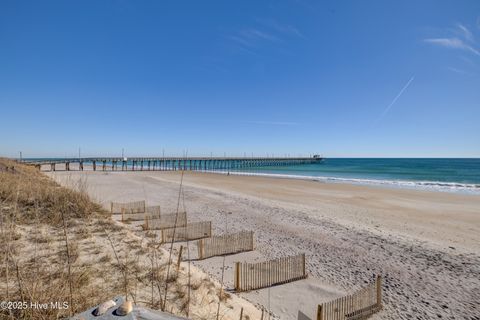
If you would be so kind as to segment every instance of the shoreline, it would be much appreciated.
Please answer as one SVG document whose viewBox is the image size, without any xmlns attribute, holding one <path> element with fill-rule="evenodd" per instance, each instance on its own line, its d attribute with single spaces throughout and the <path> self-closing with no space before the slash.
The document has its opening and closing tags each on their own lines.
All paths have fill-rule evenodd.
<svg viewBox="0 0 480 320">
<path fill-rule="evenodd" d="M 480 195 L 480 184 L 476 183 L 453 182 L 441 181 L 419 180 L 386 179 L 366 178 L 341 177 L 331 176 L 322 176 L 266 172 L 246 171 L 239 171 L 233 170 L 229 171 L 215 170 L 199 170 L 191 171 L 187 170 L 184 172 L 195 173 L 200 173 L 226 175 L 245 176 L 251 176 L 266 177 L 278 179 L 286 179 L 312 181 L 316 181 L 322 183 L 347 184 L 353 185 L 377 187 L 381 188 L 400 189 L 459 194 L 472 195 Z M 119 172 L 181 172 L 181 170 L 160 170 L 153 171 L 146 170 L 142 171 L 128 170 Z M 83 171 L 93 171 L 92 165 L 86 164 Z M 61 166 L 55 171 L 66 171 Z M 40 170 L 43 172 L 52 172 L 49 170 Z M 78 170 L 73 170 L 70 172 L 83 172 Z M 104 172 L 99 169 L 94 172 Z M 109 172 L 116 172 L 114 171 L 106 170 Z"/>
<path fill-rule="evenodd" d="M 267 177 L 281 179 L 289 179 L 310 181 L 314 181 L 324 183 L 340 183 L 354 185 L 398 189 L 403 189 L 434 192 L 450 193 L 472 195 L 480 195 L 480 184 L 453 182 L 402 180 L 388 180 L 357 178 L 349 178 L 322 176 L 293 175 L 287 174 L 280 174 L 256 172 L 247 172 L 233 171 L 229 172 L 219 171 L 197 171 L 200 173 L 205 173 L 229 175 L 248 176 L 254 176 Z"/>
</svg>

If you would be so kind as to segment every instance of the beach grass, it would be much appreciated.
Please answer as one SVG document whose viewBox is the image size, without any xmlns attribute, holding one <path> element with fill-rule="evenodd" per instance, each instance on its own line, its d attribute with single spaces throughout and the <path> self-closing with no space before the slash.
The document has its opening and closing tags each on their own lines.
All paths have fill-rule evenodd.
<svg viewBox="0 0 480 320">
<path fill-rule="evenodd" d="M 2 245 L 0 249 L 1 259 L 0 276 L 1 280 L 0 300 L 18 303 L 0 311 L 2 317 L 14 319 L 50 319 L 69 315 L 113 294 L 114 290 L 106 290 L 94 284 L 103 274 L 98 272 L 99 268 L 80 258 L 84 249 L 84 240 L 92 236 L 88 227 L 94 220 L 102 220 L 108 225 L 109 213 L 91 201 L 86 193 L 62 187 L 30 166 L 20 164 L 8 159 L 0 159 L 0 217 L 1 229 L 0 236 Z"/>
<path fill-rule="evenodd" d="M 8 159 L 0 158 L 0 254 L 0 301 L 21 302 L 0 310 L 0 319 L 56 319 L 71 316 L 112 298 L 121 295 L 139 305 L 158 310 L 163 303 L 165 280 L 173 283 L 168 294 L 167 311 L 177 315 L 188 316 L 192 319 L 215 316 L 208 306 L 217 299 L 216 289 L 211 292 L 210 288 L 219 289 L 219 284 L 206 277 L 204 273 L 193 267 L 190 275 L 192 280 L 191 297 L 188 293 L 189 276 L 184 265 L 166 279 L 167 253 L 155 242 L 159 239 L 147 238 L 143 231 L 135 232 L 130 226 L 114 220 L 109 212 L 93 201 L 86 193 L 86 180 L 77 180 L 66 188 L 31 167 Z M 235 308 L 227 301 L 222 302 L 225 310 L 235 309 L 231 318 L 238 318 L 235 311 L 250 304 L 237 298 Z M 198 279 L 204 279 L 199 286 Z M 231 319 L 229 314 L 223 319 Z M 257 310 L 251 305 L 252 312 Z"/>
</svg>

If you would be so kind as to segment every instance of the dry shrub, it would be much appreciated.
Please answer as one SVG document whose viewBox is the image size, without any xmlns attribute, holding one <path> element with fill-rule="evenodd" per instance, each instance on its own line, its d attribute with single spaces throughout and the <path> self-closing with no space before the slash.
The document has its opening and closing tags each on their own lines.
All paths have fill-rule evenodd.
<svg viewBox="0 0 480 320">
<path fill-rule="evenodd" d="M 149 238 L 157 238 L 157 234 L 155 232 L 147 231 L 145 234 L 146 237 Z"/>
<path fill-rule="evenodd" d="M 107 213 L 89 199 L 86 193 L 72 190 L 62 187 L 32 167 L 9 160 L 0 158 L 0 242 L 0 301 L 20 301 L 44 303 L 57 302 L 72 302 L 69 309 L 60 309 L 50 308 L 44 309 L 28 308 L 24 310 L 0 310 L 0 318 L 19 319 L 57 319 L 87 308 L 114 295 L 113 291 L 101 290 L 91 281 L 100 274 L 97 269 L 75 263 L 81 252 L 78 242 L 74 240 L 72 229 L 78 227 L 79 233 L 85 235 L 85 231 L 80 228 L 93 218 L 108 217 Z M 69 236 L 68 257 L 65 244 L 62 215 L 66 221 L 66 232 Z M 69 283 L 74 289 L 70 295 Z M 8 171 L 1 169 L 8 167 Z"/>
<path fill-rule="evenodd" d="M 112 260 L 112 259 L 111 255 L 107 254 L 103 256 L 99 259 L 100 264 L 101 263 L 105 263 L 113 261 Z"/>
<path fill-rule="evenodd" d="M 203 280 L 195 280 L 197 281 L 192 281 L 191 285 L 191 289 L 193 290 L 197 290 L 202 286 L 203 282 Z"/>
<path fill-rule="evenodd" d="M 37 243 L 40 244 L 51 243 L 53 240 L 53 238 L 48 234 L 42 231 L 32 235 L 31 238 L 32 241 Z"/>
<path fill-rule="evenodd" d="M 81 192 L 62 187 L 55 182 L 39 172 L 33 167 L 17 163 L 7 159 L 0 158 L 0 165 L 7 167 L 14 167 L 15 171 L 0 171 L 0 201 L 10 205 L 16 206 L 15 210 L 6 210 L 10 215 L 14 215 L 17 222 L 29 223 L 33 221 L 36 215 L 41 216 L 44 222 L 57 225 L 61 224 L 61 213 L 63 212 L 66 218 L 85 218 L 90 216 L 95 213 L 107 213 L 97 204 L 93 203 L 85 192 Z"/>
</svg>

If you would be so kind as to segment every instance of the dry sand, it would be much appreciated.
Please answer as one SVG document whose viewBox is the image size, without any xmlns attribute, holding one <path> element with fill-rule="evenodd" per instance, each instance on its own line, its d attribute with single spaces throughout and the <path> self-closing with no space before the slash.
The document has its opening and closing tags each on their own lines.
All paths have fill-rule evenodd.
<svg viewBox="0 0 480 320">
<path fill-rule="evenodd" d="M 233 262 L 263 260 L 303 252 L 307 254 L 308 279 L 288 284 L 241 294 L 251 301 L 265 306 L 281 319 L 297 319 L 298 310 L 313 318 L 318 304 L 359 288 L 378 274 L 384 275 L 384 294 L 385 308 L 374 319 L 479 319 L 480 309 L 480 196 L 361 186 L 309 181 L 185 172 L 185 205 L 191 221 L 212 220 L 215 234 L 240 230 L 254 230 L 256 234 L 256 251 L 226 257 L 226 287 L 233 288 Z M 65 185 L 80 179 L 85 179 L 90 196 L 107 207 L 110 201 L 129 201 L 146 199 L 149 205 L 161 204 L 163 212 L 173 212 L 176 208 L 180 176 L 178 172 L 61 172 L 49 173 Z M 210 274 L 220 279 L 222 257 L 193 262 Z"/>
</svg>

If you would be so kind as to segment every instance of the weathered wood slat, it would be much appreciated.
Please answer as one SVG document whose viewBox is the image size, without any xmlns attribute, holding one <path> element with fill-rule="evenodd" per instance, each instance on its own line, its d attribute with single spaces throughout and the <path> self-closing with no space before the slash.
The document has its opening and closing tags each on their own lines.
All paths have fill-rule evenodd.
<svg viewBox="0 0 480 320">
<path fill-rule="evenodd" d="M 359 290 L 352 294 L 338 298 L 334 300 L 318 305 L 317 314 L 317 320 L 352 320 L 365 319 L 377 312 L 382 308 L 382 284 L 381 277 L 377 276 L 376 280 L 371 284 L 366 287 Z"/>
<path fill-rule="evenodd" d="M 146 213 L 138 213 L 122 214 L 122 220 L 123 222 L 132 221 L 144 221 L 147 219 L 151 219 L 149 220 L 156 219 L 160 219 L 160 214 L 149 213 L 145 212 Z"/>
<path fill-rule="evenodd" d="M 143 200 L 141 201 L 129 202 L 125 203 L 111 202 L 111 213 L 117 214 L 124 213 L 122 214 L 137 213 L 141 213 L 145 212 L 145 201 Z"/>
<path fill-rule="evenodd" d="M 172 228 L 166 229 L 161 230 L 161 238 L 162 242 L 170 242 L 175 237 L 174 241 L 185 241 L 194 240 L 211 237 L 212 234 L 211 221 L 202 221 L 204 222 L 189 223 L 183 227 Z"/>
<path fill-rule="evenodd" d="M 161 207 L 158 205 L 154 205 L 156 206 L 146 206 L 145 208 L 145 212 L 148 213 L 152 214 L 156 214 L 160 215 L 161 213 Z"/>
<path fill-rule="evenodd" d="M 215 256 L 230 254 L 246 251 L 250 251 L 254 250 L 253 239 L 253 232 L 249 231 L 243 231 L 238 233 L 216 236 L 206 239 L 202 239 L 197 242 L 198 254 L 198 259 L 203 259 Z"/>
<path fill-rule="evenodd" d="M 238 292 L 245 291 L 267 287 L 278 284 L 281 284 L 297 280 L 303 279 L 306 277 L 305 258 L 305 254 L 298 255 L 292 256 L 256 263 L 236 263 L 235 268 L 235 274 L 241 278 L 235 281 L 235 290 Z M 247 272 L 241 272 L 247 269 Z"/>
<path fill-rule="evenodd" d="M 160 215 L 153 215 L 153 218 L 149 218 L 150 214 L 145 215 L 144 223 L 142 226 L 144 230 L 159 230 L 172 228 L 176 227 L 178 228 L 187 226 L 187 216 L 186 212 L 179 212 L 178 214 L 176 213 Z"/>
</svg>

